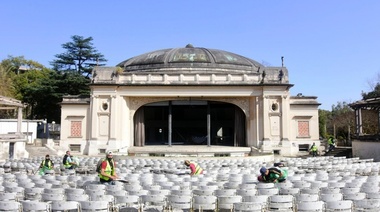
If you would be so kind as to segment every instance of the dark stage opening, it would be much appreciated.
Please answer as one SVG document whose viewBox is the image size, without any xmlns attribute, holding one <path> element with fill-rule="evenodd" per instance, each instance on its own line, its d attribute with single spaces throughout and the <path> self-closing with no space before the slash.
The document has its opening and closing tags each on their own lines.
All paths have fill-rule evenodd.
<svg viewBox="0 0 380 212">
<path fill-rule="evenodd" d="M 235 146 L 241 146 L 245 141 L 236 142 L 236 133 L 245 133 L 245 130 L 235 132 L 236 118 L 236 113 L 237 107 L 232 104 L 219 102 L 201 101 L 174 101 L 170 102 L 161 102 L 150 104 L 143 106 L 145 136 L 144 145 L 169 145 L 169 121 L 171 116 L 171 145 L 208 145 L 208 113 L 210 118 L 210 145 Z M 245 128 L 245 119 L 240 125 Z M 244 139 L 245 135 L 237 136 Z"/>
</svg>

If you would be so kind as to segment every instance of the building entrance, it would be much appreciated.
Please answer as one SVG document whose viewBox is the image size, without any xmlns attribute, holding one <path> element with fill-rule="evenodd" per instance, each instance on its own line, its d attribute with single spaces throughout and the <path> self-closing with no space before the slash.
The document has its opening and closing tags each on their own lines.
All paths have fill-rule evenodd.
<svg viewBox="0 0 380 212">
<path fill-rule="evenodd" d="M 150 104 L 144 106 L 137 111 L 136 116 L 144 116 L 137 119 L 135 117 L 135 122 L 139 120 L 143 120 L 143 124 L 138 125 L 135 123 L 136 126 L 144 127 L 144 130 L 138 129 L 140 135 L 135 133 L 135 139 L 140 140 L 142 145 L 211 145 L 234 146 L 245 146 L 245 116 L 241 109 L 232 104 L 219 102 L 203 101 L 169 101 Z M 235 130 L 242 127 L 244 130 Z"/>
</svg>

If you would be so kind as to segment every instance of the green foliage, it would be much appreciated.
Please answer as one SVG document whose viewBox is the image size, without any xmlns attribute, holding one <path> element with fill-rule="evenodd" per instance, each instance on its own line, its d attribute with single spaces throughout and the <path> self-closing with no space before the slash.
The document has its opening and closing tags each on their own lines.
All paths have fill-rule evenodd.
<svg viewBox="0 0 380 212">
<path fill-rule="evenodd" d="M 55 55 L 56 59 L 51 62 L 54 70 L 68 72 L 75 72 L 84 76 L 89 77 L 94 66 L 103 66 L 102 62 L 106 62 L 107 61 L 102 54 L 97 51 L 93 45 L 92 40 L 94 39 L 91 37 L 85 38 L 81 36 L 75 35 L 71 37 L 72 41 L 61 45 L 67 51 L 60 54 Z"/>
<path fill-rule="evenodd" d="M 25 56 L 12 57 L 14 56 L 8 56 L 8 58 L 3 60 L 1 63 L 3 65 L 8 68 L 9 68 L 10 71 L 16 74 L 24 73 L 30 70 L 40 70 L 46 67 L 43 66 L 43 65 L 37 62 L 32 60 L 28 60 L 23 57 Z"/>
<path fill-rule="evenodd" d="M 0 95 L 10 97 L 14 97 L 14 88 L 13 83 L 11 79 L 12 74 L 10 68 L 6 68 L 8 67 L 0 63 Z"/>
<path fill-rule="evenodd" d="M 319 109 L 318 112 L 319 110 L 319 135 L 321 138 L 325 138 L 327 137 L 326 130 L 327 119 L 329 112 L 330 111 L 324 110 Z"/>
<path fill-rule="evenodd" d="M 47 119 L 49 122 L 54 121 L 59 124 L 61 116 L 60 104 L 63 95 L 72 95 L 89 94 L 90 92 L 89 86 L 90 80 L 81 74 L 74 72 L 57 72 L 47 68 L 36 62 L 31 60 L 27 60 L 22 57 L 8 57 L 8 59 L 2 61 L 0 69 L 0 83 L 2 79 L 6 79 L 7 81 L 0 84 L 2 88 L 0 91 L 4 96 L 5 86 L 10 87 L 14 98 L 18 99 L 27 104 L 27 106 L 24 112 L 24 118 L 33 119 Z M 8 71 L 3 71 L 5 70 L 4 66 L 8 67 Z M 4 75 L 7 77 L 2 77 Z"/>
<path fill-rule="evenodd" d="M 61 97 L 64 95 L 88 95 L 90 94 L 90 90 L 89 86 L 90 82 L 90 79 L 80 74 L 73 72 L 67 72 L 65 73 L 59 74 L 57 77 L 57 85 L 59 89 Z"/>
<path fill-rule="evenodd" d="M 374 86 L 374 90 L 367 93 L 364 92 L 363 91 L 362 96 L 364 100 L 373 98 L 380 97 L 380 83 L 377 83 L 375 87 Z"/>
<path fill-rule="evenodd" d="M 338 102 L 337 105 L 333 105 L 331 113 L 327 116 L 328 120 L 327 129 L 327 134 L 332 135 L 337 138 L 341 138 L 342 140 L 346 141 L 350 139 L 350 134 L 354 132 L 355 124 L 355 115 L 353 109 L 350 108 L 348 103 L 346 102 Z"/>
</svg>

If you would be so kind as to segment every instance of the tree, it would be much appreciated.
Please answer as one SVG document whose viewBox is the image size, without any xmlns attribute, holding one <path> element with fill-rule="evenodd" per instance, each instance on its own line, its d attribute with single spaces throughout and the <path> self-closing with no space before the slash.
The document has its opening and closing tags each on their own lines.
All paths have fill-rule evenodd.
<svg viewBox="0 0 380 212">
<path fill-rule="evenodd" d="M 319 109 L 319 134 L 321 138 L 326 138 L 327 136 L 326 127 L 328 115 L 330 112 L 331 111 L 323 110 Z"/>
<path fill-rule="evenodd" d="M 8 58 L 3 60 L 3 61 L 0 63 L 6 67 L 12 72 L 16 74 L 19 74 L 24 73 L 30 70 L 40 70 L 46 67 L 43 66 L 43 65 L 37 62 L 32 60 L 28 60 L 23 57 L 25 56 L 12 57 L 14 56 L 8 56 Z"/>
<path fill-rule="evenodd" d="M 328 117 L 329 122 L 328 120 L 327 130 L 328 134 L 333 135 L 340 140 L 347 142 L 350 138 L 350 134 L 354 132 L 355 122 L 355 117 L 353 109 L 350 108 L 348 103 L 346 102 L 338 102 L 337 105 L 332 105 L 332 110 L 329 116 Z"/>
<path fill-rule="evenodd" d="M 380 83 L 378 83 L 374 86 L 373 90 L 367 93 L 363 92 L 362 93 L 363 100 L 369 99 L 372 98 L 380 97 Z"/>
<path fill-rule="evenodd" d="M 61 45 L 67 52 L 55 55 L 56 59 L 51 62 L 54 70 L 68 72 L 73 71 L 84 76 L 89 77 L 94 66 L 103 66 L 102 62 L 106 62 L 107 61 L 102 54 L 97 51 L 93 45 L 92 40 L 94 39 L 91 37 L 85 38 L 81 36 L 75 35 L 71 37 L 72 41 Z"/>
<path fill-rule="evenodd" d="M 14 87 L 11 78 L 11 72 L 10 68 L 2 64 L 0 64 L 0 95 L 10 97 L 14 97 Z"/>
</svg>

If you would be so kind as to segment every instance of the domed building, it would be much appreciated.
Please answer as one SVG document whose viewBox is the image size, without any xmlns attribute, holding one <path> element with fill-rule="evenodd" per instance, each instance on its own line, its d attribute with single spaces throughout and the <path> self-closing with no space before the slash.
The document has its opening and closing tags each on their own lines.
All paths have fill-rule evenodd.
<svg viewBox="0 0 380 212">
<path fill-rule="evenodd" d="M 290 89 L 293 85 L 289 83 L 287 67 L 267 67 L 253 60 L 237 54 L 221 50 L 194 47 L 188 44 L 185 48 L 175 48 L 153 51 L 126 60 L 113 67 L 94 67 L 92 75 L 91 94 L 89 98 L 74 96 L 66 96 L 62 101 L 61 144 L 74 151 L 79 151 L 84 154 L 93 155 L 111 150 L 130 155 L 170 155 L 174 154 L 199 155 L 251 155 L 257 152 L 272 152 L 285 156 L 296 155 L 306 150 L 314 142 L 319 144 L 318 109 L 317 97 L 301 95 L 291 96 Z"/>
</svg>

